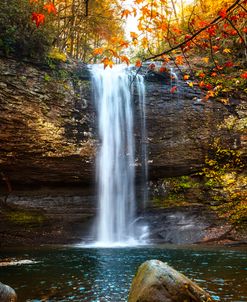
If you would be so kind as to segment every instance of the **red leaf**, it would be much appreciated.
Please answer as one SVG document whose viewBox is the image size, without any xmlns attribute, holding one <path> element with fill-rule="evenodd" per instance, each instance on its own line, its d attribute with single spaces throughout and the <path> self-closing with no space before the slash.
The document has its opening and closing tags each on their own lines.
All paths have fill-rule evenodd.
<svg viewBox="0 0 247 302">
<path fill-rule="evenodd" d="M 245 72 L 239 76 L 242 77 L 240 78 L 247 79 L 247 72 Z"/>
<path fill-rule="evenodd" d="M 214 87 L 210 84 L 205 84 L 204 87 L 209 90 L 210 90 Z"/>
<path fill-rule="evenodd" d="M 216 25 L 212 25 L 207 29 L 207 33 L 208 32 L 210 36 L 215 36 L 216 35 L 216 31 L 217 27 Z"/>
<path fill-rule="evenodd" d="M 232 67 L 234 65 L 233 62 L 229 61 L 225 63 L 225 67 Z"/>
<path fill-rule="evenodd" d="M 32 15 L 32 21 L 33 21 L 35 22 L 37 27 L 39 27 L 40 24 L 44 24 L 45 19 L 45 15 L 40 13 L 33 12 Z"/>
<path fill-rule="evenodd" d="M 142 62 L 139 60 L 137 60 L 135 66 L 139 68 L 140 67 L 142 66 Z"/>
<path fill-rule="evenodd" d="M 177 91 L 177 86 L 173 86 L 170 90 L 171 93 L 175 93 L 176 89 Z"/>
<path fill-rule="evenodd" d="M 191 38 L 191 35 L 187 34 L 185 36 L 185 40 L 187 40 Z"/>
<path fill-rule="evenodd" d="M 218 12 L 219 16 L 221 16 L 223 19 L 227 17 L 227 9 L 226 8 L 222 8 L 219 12 L 219 14 Z"/>
<path fill-rule="evenodd" d="M 148 67 L 148 69 L 153 70 L 155 69 L 156 65 L 153 63 L 151 63 Z"/>
<path fill-rule="evenodd" d="M 239 18 L 239 16 L 235 15 L 234 15 L 229 18 L 233 21 L 237 21 Z"/>
<path fill-rule="evenodd" d="M 162 67 L 164 66 L 160 67 L 159 72 L 163 73 L 167 71 L 166 67 Z"/>
</svg>

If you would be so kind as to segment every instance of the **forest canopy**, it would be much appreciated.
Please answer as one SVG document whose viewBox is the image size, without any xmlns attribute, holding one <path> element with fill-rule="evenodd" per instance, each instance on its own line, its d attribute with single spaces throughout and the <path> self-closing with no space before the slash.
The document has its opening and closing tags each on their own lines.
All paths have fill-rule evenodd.
<svg viewBox="0 0 247 302">
<path fill-rule="evenodd" d="M 143 62 L 152 60 L 161 61 L 160 72 L 165 71 L 167 63 L 173 62 L 178 68 L 186 66 L 187 70 L 184 74 L 184 80 L 197 79 L 197 85 L 209 92 L 207 98 L 216 95 L 211 89 L 217 87 L 217 78 L 233 71 L 238 81 L 227 85 L 244 87 L 247 77 L 246 65 L 247 55 L 247 17 L 246 0 L 226 0 L 222 1 L 202 0 L 137 0 L 133 1 L 125 0 L 104 1 L 96 0 L 10 0 L 0 2 L 0 46 L 1 54 L 43 60 L 48 56 L 57 59 L 65 60 L 70 57 L 86 63 L 103 62 L 105 67 L 111 67 L 116 63 L 122 62 L 127 64 L 134 63 L 137 67 L 141 67 Z M 150 68 L 156 68 L 155 64 L 150 64 Z M 193 86 L 195 82 L 189 82 L 188 85 Z"/>
</svg>

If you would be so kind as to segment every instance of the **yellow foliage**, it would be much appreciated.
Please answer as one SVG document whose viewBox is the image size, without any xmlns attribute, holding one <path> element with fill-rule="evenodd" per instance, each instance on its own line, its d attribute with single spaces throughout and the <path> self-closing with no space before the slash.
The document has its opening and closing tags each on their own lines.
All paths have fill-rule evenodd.
<svg viewBox="0 0 247 302">
<path fill-rule="evenodd" d="M 61 52 L 60 52 L 58 48 L 52 48 L 48 55 L 49 58 L 59 61 L 66 62 L 67 58 L 66 54 Z"/>
</svg>

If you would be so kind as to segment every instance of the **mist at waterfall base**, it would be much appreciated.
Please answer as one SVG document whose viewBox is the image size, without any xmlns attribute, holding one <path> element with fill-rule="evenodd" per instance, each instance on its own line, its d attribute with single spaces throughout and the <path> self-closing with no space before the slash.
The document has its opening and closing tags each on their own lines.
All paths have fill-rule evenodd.
<svg viewBox="0 0 247 302">
<path fill-rule="evenodd" d="M 96 177 L 98 185 L 98 202 L 99 206 L 98 217 L 96 222 L 97 228 L 97 233 L 95 246 L 102 247 L 131 246 L 146 243 L 147 230 L 147 226 L 138 224 L 138 219 L 136 215 L 135 172 L 135 168 L 136 162 L 135 158 L 134 119 L 134 102 L 133 98 L 134 84 L 137 90 L 141 124 L 141 146 L 142 186 L 142 203 L 146 203 L 147 195 L 146 187 L 147 171 L 146 123 L 145 120 L 145 87 L 143 77 L 137 74 L 125 65 L 116 65 L 111 68 L 104 69 L 102 65 L 91 65 L 92 87 L 94 102 L 97 110 L 98 130 L 100 141 L 96 165 Z"/>
</svg>

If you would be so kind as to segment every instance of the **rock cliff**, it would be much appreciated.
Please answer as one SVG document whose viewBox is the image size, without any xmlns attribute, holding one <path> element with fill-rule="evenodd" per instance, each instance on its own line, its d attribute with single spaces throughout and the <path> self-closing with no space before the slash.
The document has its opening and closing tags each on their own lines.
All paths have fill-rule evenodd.
<svg viewBox="0 0 247 302">
<path fill-rule="evenodd" d="M 94 105 L 91 96 L 91 87 L 89 78 L 78 67 L 64 66 L 55 71 L 50 69 L 42 69 L 27 63 L 0 59 L 0 149 L 1 154 L 0 165 L 0 170 L 10 183 L 30 184 L 53 183 L 77 184 L 86 183 L 92 183 L 94 176 L 94 161 L 97 144 L 96 124 L 95 120 L 96 116 Z M 147 107 L 146 113 L 148 132 L 148 145 L 150 178 L 179 175 L 193 172 L 203 165 L 208 146 L 213 137 L 218 135 L 216 128 L 229 113 L 223 104 L 212 101 L 204 102 L 200 100 L 200 93 L 186 87 L 186 83 L 179 85 L 179 90 L 175 94 L 170 93 L 170 82 L 161 81 L 151 82 L 147 81 L 146 87 L 147 93 L 146 99 Z M 136 132 L 136 137 L 139 138 L 139 119 L 138 106 L 135 106 L 136 112 L 135 118 Z M 138 145 L 137 141 L 137 162 L 138 160 Z"/>
</svg>

